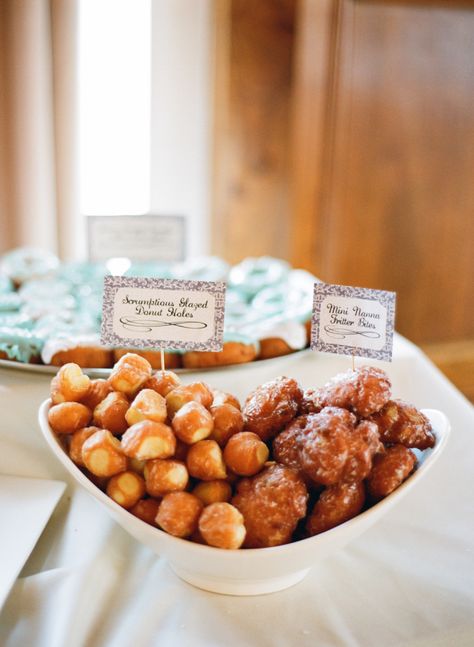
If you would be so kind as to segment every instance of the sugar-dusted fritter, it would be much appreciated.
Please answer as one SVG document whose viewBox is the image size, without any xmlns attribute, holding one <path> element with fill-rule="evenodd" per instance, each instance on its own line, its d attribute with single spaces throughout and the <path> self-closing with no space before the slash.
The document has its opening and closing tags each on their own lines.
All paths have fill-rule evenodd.
<svg viewBox="0 0 474 647">
<path fill-rule="evenodd" d="M 326 407 L 320 413 L 301 416 L 294 420 L 273 442 L 273 451 L 275 460 L 293 468 L 301 470 L 307 478 L 317 485 L 331 485 L 341 480 L 348 457 L 351 444 L 351 435 L 354 431 L 354 425 L 355 417 L 346 410 L 334 407 Z"/>
<path fill-rule="evenodd" d="M 237 493 L 230 502 L 242 513 L 247 534 L 244 543 L 244 547 L 253 548 L 276 546 L 290 542 L 298 522 L 306 513 L 308 494 L 304 481 L 296 471 L 282 465 L 273 464 L 255 476 L 242 479 L 237 486 Z"/>
<path fill-rule="evenodd" d="M 350 482 L 356 481 L 361 481 L 366 478 L 371 471 L 375 454 L 383 452 L 384 448 L 381 442 L 377 426 L 375 423 L 368 421 L 361 421 L 351 434 L 349 442 L 348 455 L 342 475 L 342 480 Z"/>
<path fill-rule="evenodd" d="M 375 457 L 373 468 L 367 479 L 367 486 L 368 492 L 372 498 L 377 500 L 383 498 L 392 492 L 401 485 L 414 469 L 416 465 L 416 456 L 411 450 L 401 445 L 393 445 L 386 450 L 386 452 Z"/>
<path fill-rule="evenodd" d="M 387 375 L 382 369 L 369 366 L 363 366 L 357 369 L 338 374 L 322 387 L 305 396 L 305 408 L 310 409 L 310 401 L 315 409 L 331 406 L 340 407 L 350 410 L 359 417 L 364 418 L 382 409 L 389 400 L 391 395 L 391 384 Z"/>
<path fill-rule="evenodd" d="M 345 522 L 359 514 L 364 504 L 365 498 L 365 491 L 363 482 L 341 482 L 328 487 L 323 491 L 308 518 L 306 525 L 306 529 L 311 536 L 321 533 Z"/>
<path fill-rule="evenodd" d="M 396 444 L 400 444 L 406 447 L 416 448 L 423 450 L 435 446 L 435 437 L 432 431 L 431 425 L 427 417 L 420 411 L 416 407 L 401 400 L 390 400 L 379 412 L 371 416 L 371 419 L 378 427 L 381 438 L 384 443 Z"/>
<path fill-rule="evenodd" d="M 296 416 L 301 402 L 303 393 L 297 381 L 291 378 L 279 377 L 260 386 L 251 393 L 246 400 L 243 409 L 245 425 L 245 430 L 254 432 L 265 441 L 273 437 Z"/>
</svg>

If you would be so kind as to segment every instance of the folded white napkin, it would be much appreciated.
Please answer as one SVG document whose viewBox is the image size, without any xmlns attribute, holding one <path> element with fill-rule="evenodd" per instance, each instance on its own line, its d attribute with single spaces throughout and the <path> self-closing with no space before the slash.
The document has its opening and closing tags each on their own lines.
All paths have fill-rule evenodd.
<svg viewBox="0 0 474 647">
<path fill-rule="evenodd" d="M 0 608 L 1 608 L 11 588 L 37 541 L 63 493 L 66 486 L 63 482 L 49 480 L 0 475 L 0 515 L 1 519 L 0 534 Z"/>
</svg>

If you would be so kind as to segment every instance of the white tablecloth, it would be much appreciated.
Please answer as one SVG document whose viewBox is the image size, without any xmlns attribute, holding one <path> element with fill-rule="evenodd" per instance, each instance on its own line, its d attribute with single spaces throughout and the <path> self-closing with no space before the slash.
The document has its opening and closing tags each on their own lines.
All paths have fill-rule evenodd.
<svg viewBox="0 0 474 647">
<path fill-rule="evenodd" d="M 238 598 L 207 593 L 180 581 L 162 559 L 124 533 L 97 502 L 75 485 L 47 447 L 36 422 L 37 406 L 47 397 L 49 377 L 18 371 L 0 370 L 0 473 L 63 480 L 69 485 L 0 614 L 0 645 L 7 647 L 149 647 L 236 647 L 349 646 L 472 647 L 474 643 L 474 409 L 414 345 L 396 336 L 393 364 L 384 366 L 392 376 L 394 394 L 424 408 L 439 408 L 447 414 L 454 429 L 449 444 L 439 461 L 414 490 L 370 530 L 328 560 L 315 566 L 303 581 L 290 589 L 266 596 Z M 244 368 L 206 373 L 205 378 L 211 385 L 243 395 L 259 384 L 280 374 L 296 377 L 305 387 L 322 383 L 335 373 L 351 366 L 345 357 L 309 353 Z M 185 382 L 197 378 L 187 374 Z"/>
</svg>

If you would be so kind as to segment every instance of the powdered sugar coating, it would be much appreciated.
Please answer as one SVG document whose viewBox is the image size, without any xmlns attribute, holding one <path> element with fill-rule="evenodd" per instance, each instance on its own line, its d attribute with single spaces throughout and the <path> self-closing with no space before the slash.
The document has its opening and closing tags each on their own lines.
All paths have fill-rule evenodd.
<svg viewBox="0 0 474 647">
<path fill-rule="evenodd" d="M 373 499 L 380 499 L 386 496 L 396 489 L 410 474 L 416 466 L 416 458 L 413 452 L 402 445 L 394 445 L 386 450 L 386 452 L 375 457 L 373 468 L 367 480 L 368 491 Z"/>
<path fill-rule="evenodd" d="M 282 465 L 274 464 L 253 477 L 241 479 L 237 487 L 237 493 L 231 502 L 243 515 L 247 533 L 243 547 L 254 548 L 282 545 L 289 542 L 299 520 L 305 516 L 308 496 L 306 487 L 301 477 L 293 470 Z"/>
<path fill-rule="evenodd" d="M 252 431 L 261 437 L 264 441 L 273 437 L 296 416 L 301 402 L 303 393 L 297 381 L 292 378 L 279 377 L 260 386 L 249 395 L 244 405 L 243 410 L 246 431 Z"/>
<path fill-rule="evenodd" d="M 311 399 L 314 407 L 336 406 L 348 409 L 360 417 L 364 418 L 380 410 L 389 401 L 391 393 L 391 383 L 386 373 L 381 369 L 369 366 L 365 366 L 337 375 L 321 388 L 311 393 Z"/>
<path fill-rule="evenodd" d="M 401 400 L 390 400 L 382 410 L 371 417 L 372 421 L 377 424 L 383 442 L 401 444 L 407 447 L 417 448 L 421 450 L 435 446 L 435 438 L 428 418 L 421 412 L 413 406 Z"/>
<path fill-rule="evenodd" d="M 380 441 L 377 425 L 368 421 L 362 421 L 354 430 L 350 436 L 349 447 L 348 451 L 349 455 L 345 465 L 342 477 L 343 481 L 352 482 L 361 481 L 367 477 L 371 470 L 374 455 L 384 451 L 383 445 Z"/>
<path fill-rule="evenodd" d="M 360 447 L 364 441 L 360 433 L 355 436 L 354 426 L 357 418 L 347 410 L 335 407 L 326 407 L 317 414 L 299 416 L 283 431 L 276 437 L 273 443 L 274 458 L 279 462 L 288 466 L 302 471 L 302 475 L 314 485 L 332 485 L 344 477 L 346 466 L 352 457 L 352 453 L 368 450 L 366 446 Z"/>
<path fill-rule="evenodd" d="M 328 487 L 323 491 L 315 505 L 308 519 L 306 526 L 308 533 L 312 536 L 330 529 L 356 516 L 361 510 L 364 504 L 365 498 L 365 491 L 363 483 L 359 482 L 342 482 Z"/>
</svg>

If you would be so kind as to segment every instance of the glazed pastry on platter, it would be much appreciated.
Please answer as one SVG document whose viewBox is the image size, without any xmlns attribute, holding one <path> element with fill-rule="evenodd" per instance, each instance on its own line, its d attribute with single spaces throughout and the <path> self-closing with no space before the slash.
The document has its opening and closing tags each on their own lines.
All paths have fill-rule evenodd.
<svg viewBox="0 0 474 647">
<path fill-rule="evenodd" d="M 44 345 L 41 353 L 41 357 L 44 363 L 56 366 L 60 366 L 71 362 L 76 363 L 83 368 L 110 368 L 113 364 L 113 351 L 101 345 L 99 335 L 93 334 L 78 336 L 68 336 L 64 335 L 49 338 Z"/>
<path fill-rule="evenodd" d="M 4 255 L 0 261 L 0 302 L 0 358 L 27 363 L 36 362 L 56 366 L 69 362 L 79 363 L 83 368 L 109 368 L 124 354 L 135 351 L 131 348 L 104 348 L 99 341 L 102 312 L 103 280 L 114 269 L 111 264 L 79 262 L 60 263 L 56 257 L 45 251 L 23 248 Z M 314 281 L 319 280 L 304 270 L 293 270 L 286 261 L 270 257 L 247 258 L 233 267 L 218 257 L 203 256 L 187 259 L 184 263 L 169 264 L 158 262 L 138 263 L 130 262 L 121 269 L 128 276 L 227 282 L 223 350 L 216 352 L 190 352 L 164 351 L 165 366 L 172 370 L 177 368 L 198 369 L 233 365 L 280 357 L 308 347 Z M 1 328 L 10 328 L 10 335 L 22 335 L 21 330 L 25 330 L 37 339 L 38 352 L 29 352 L 24 344 L 12 350 Z M 155 370 L 161 368 L 161 352 L 152 348 L 135 352 L 146 358 Z"/>
</svg>

